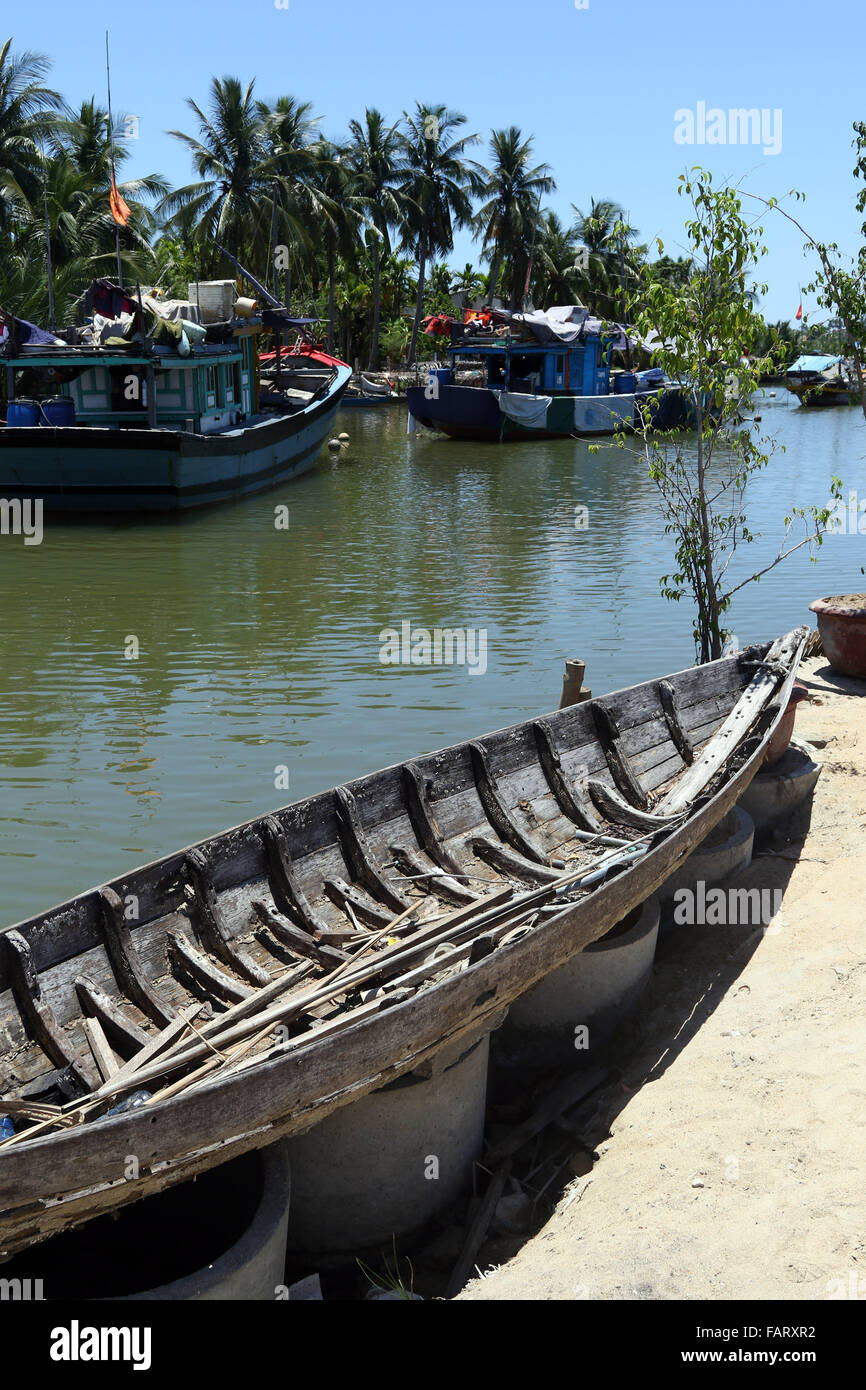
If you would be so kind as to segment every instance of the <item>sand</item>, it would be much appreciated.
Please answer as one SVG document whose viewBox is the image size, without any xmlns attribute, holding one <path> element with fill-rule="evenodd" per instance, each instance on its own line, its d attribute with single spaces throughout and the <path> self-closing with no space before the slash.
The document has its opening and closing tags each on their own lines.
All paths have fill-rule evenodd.
<svg viewBox="0 0 866 1390">
<path fill-rule="evenodd" d="M 461 1299 L 820 1299 L 866 1295 L 866 774 L 866 684 L 835 676 L 822 656 L 805 663 L 801 675 L 812 696 L 798 711 L 795 737 L 811 742 L 823 762 L 805 842 L 779 835 L 731 884 L 783 890 L 781 914 L 766 931 L 749 927 L 681 927 L 660 937 L 653 980 L 637 1013 L 622 1029 L 610 1055 L 624 1075 L 613 1098 L 609 1137 L 598 1145 L 592 1172 L 571 1182 L 545 1226 L 499 1269 L 489 1266 L 496 1247 L 483 1251 L 478 1265 L 488 1276 L 471 1281 Z"/>
</svg>

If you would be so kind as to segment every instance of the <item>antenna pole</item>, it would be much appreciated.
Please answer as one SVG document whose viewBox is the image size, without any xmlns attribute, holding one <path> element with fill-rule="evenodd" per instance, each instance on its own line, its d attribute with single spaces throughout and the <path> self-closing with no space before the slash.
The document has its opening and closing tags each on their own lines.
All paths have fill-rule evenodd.
<svg viewBox="0 0 866 1390">
<path fill-rule="evenodd" d="M 111 175 L 112 181 L 116 187 L 114 136 L 111 100 L 109 46 L 109 31 L 106 30 L 105 38 L 108 111 Z M 115 236 L 118 284 L 122 289 L 123 285 L 120 248 L 120 226 L 115 222 Z"/>
</svg>

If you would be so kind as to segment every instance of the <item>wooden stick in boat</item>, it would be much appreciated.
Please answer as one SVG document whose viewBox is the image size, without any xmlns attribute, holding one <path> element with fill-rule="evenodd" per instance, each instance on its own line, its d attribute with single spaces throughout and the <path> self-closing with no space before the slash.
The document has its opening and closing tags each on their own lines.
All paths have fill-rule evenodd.
<svg viewBox="0 0 866 1390">
<path fill-rule="evenodd" d="M 754 677 L 721 726 L 700 755 L 656 807 L 656 813 L 662 816 L 672 815 L 684 810 L 705 788 L 742 741 L 756 718 L 775 692 L 780 682 L 780 670 L 796 670 L 809 630 L 802 626 L 776 640 L 762 663 L 762 668 Z"/>
<path fill-rule="evenodd" d="M 138 1074 L 149 1060 L 155 1057 L 180 1033 L 186 1030 L 190 1019 L 197 1016 L 203 1008 L 203 1004 L 197 1003 L 187 1007 L 136 1054 L 113 1074 L 110 1080 L 93 1092 L 86 1099 L 90 1101 L 100 1100 L 124 1087 L 132 1077 L 138 1082 Z M 74 1110 L 80 1107 L 81 1101 L 75 1101 L 64 1107 L 65 1111 Z"/>
<path fill-rule="evenodd" d="M 102 1078 L 103 1082 L 108 1080 L 119 1071 L 119 1064 L 116 1057 L 109 1044 L 101 1024 L 96 1017 L 85 1017 L 83 1023 L 92 1055 Z"/>
</svg>

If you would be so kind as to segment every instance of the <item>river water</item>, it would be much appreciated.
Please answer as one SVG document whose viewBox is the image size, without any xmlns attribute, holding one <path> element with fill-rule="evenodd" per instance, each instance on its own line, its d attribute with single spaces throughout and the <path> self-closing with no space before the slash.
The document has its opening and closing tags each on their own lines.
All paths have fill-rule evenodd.
<svg viewBox="0 0 866 1390">
<path fill-rule="evenodd" d="M 0 889 L 0 924 L 10 923 L 146 861 L 276 806 L 387 764 L 555 708 L 566 656 L 586 660 L 586 683 L 598 694 L 679 669 L 694 662 L 690 606 L 660 597 L 658 576 L 673 569 L 671 540 L 663 534 L 656 493 L 640 457 L 606 446 L 594 454 L 582 440 L 500 445 L 458 443 L 428 434 L 407 435 L 405 406 L 397 404 L 375 410 L 342 410 L 337 425 L 352 441 L 337 457 L 324 450 L 315 471 L 275 492 L 178 521 L 119 525 L 48 523 L 42 545 L 24 546 L 20 537 L 0 536 Z M 866 500 L 866 426 L 858 409 L 805 410 L 782 390 L 755 401 L 762 431 L 786 446 L 750 484 L 747 515 L 758 538 L 738 573 L 758 568 L 776 553 L 790 506 L 827 502 L 832 473 Z M 728 621 L 741 646 L 807 622 L 813 597 L 864 589 L 866 536 L 848 533 L 827 538 L 813 566 L 804 550 L 738 596 Z M 381 632 L 458 627 L 480 635 L 469 666 L 383 664 Z M 290 509 L 288 530 L 274 525 L 281 505 Z"/>
</svg>

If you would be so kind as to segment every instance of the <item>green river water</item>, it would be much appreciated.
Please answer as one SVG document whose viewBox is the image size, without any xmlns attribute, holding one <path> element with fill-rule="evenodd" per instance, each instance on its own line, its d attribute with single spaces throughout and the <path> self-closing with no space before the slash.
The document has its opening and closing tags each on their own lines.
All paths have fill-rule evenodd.
<svg viewBox="0 0 866 1390">
<path fill-rule="evenodd" d="M 387 764 L 555 708 L 566 655 L 587 661 L 586 682 L 597 695 L 687 666 L 694 660 L 690 606 L 661 599 L 657 579 L 674 565 L 645 462 L 607 446 L 593 455 L 582 440 L 484 446 L 407 433 L 403 404 L 373 410 L 342 410 L 337 425 L 352 441 L 337 457 L 324 450 L 315 471 L 272 493 L 169 523 L 47 525 L 41 546 L 24 546 L 21 537 L 0 536 L 0 888 L 0 924 L 10 923 L 148 860 L 276 806 Z M 751 484 L 748 508 L 752 529 L 765 534 L 750 549 L 748 569 L 773 557 L 791 504 L 826 503 L 834 471 L 866 501 L 866 426 L 858 409 L 804 410 L 781 390 L 757 403 L 762 426 L 787 446 Z M 827 539 L 814 566 L 804 551 L 738 597 L 728 621 L 742 646 L 812 619 L 807 604 L 819 595 L 863 590 L 866 536 L 847 533 Z M 404 624 L 486 631 L 486 667 L 382 664 L 380 632 Z M 275 507 L 289 507 L 289 529 L 275 527 Z M 588 508 L 587 529 L 575 527 L 575 507 Z"/>
</svg>

